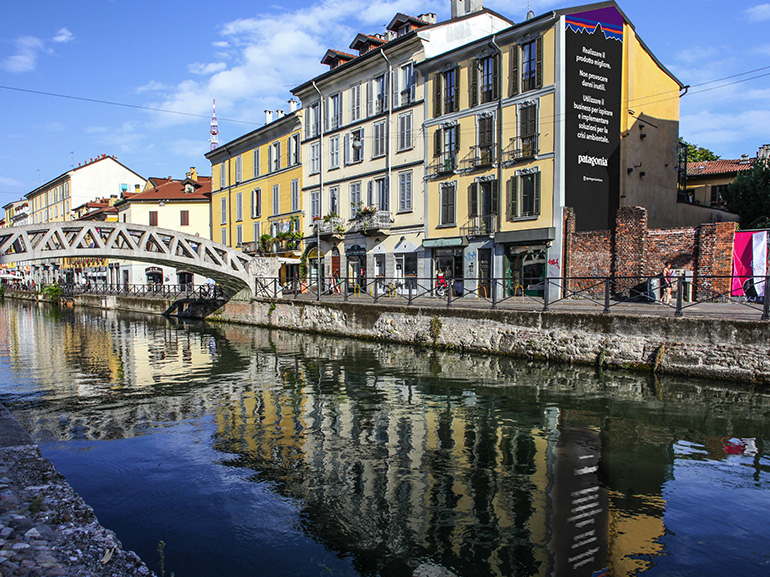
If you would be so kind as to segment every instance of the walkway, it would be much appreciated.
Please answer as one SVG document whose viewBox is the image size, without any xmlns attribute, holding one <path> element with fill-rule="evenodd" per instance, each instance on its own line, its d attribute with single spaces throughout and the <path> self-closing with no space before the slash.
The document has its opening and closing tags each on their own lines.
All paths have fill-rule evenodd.
<svg viewBox="0 0 770 577">
<path fill-rule="evenodd" d="M 48 460 L 41 456 L 39 449 L 6 408 L 0 404 L 0 575 L 36 577 L 150 577 L 155 575 L 133 552 L 124 550 L 114 534 L 100 525 L 92 510 L 74 491 Z"/>
</svg>

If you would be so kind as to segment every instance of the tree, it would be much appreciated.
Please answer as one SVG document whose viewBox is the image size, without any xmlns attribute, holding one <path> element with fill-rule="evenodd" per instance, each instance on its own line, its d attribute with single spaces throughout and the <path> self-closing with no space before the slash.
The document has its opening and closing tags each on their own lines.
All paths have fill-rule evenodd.
<svg viewBox="0 0 770 577">
<path fill-rule="evenodd" d="M 724 193 L 724 199 L 728 210 L 741 216 L 741 225 L 748 228 L 770 228 L 770 165 L 766 159 L 755 159 L 750 170 L 740 172 Z"/>
<path fill-rule="evenodd" d="M 681 137 L 679 137 L 679 144 L 687 147 L 687 154 L 686 158 L 688 163 L 695 162 L 719 160 L 720 156 L 716 154 L 712 151 L 706 148 L 701 147 L 694 144 L 690 144 Z"/>
</svg>

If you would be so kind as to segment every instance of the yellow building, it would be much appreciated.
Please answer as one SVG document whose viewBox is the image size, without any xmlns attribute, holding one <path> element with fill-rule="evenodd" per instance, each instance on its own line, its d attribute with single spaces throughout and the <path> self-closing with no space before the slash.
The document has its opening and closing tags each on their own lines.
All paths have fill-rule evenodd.
<svg viewBox="0 0 770 577">
<path fill-rule="evenodd" d="M 303 111 L 296 109 L 296 103 L 292 101 L 289 115 L 279 111 L 275 120 L 271 111 L 266 112 L 266 125 L 223 145 L 205 154 L 212 165 L 212 239 L 228 246 L 240 248 L 247 253 L 283 258 L 282 277 L 296 277 L 299 273 L 299 265 L 302 252 L 303 208 L 302 197 L 302 170 L 300 148 Z"/>
<path fill-rule="evenodd" d="M 671 225 L 666 221 L 676 203 L 678 117 L 681 84 L 656 60 L 615 2 L 604 2 L 533 16 L 502 31 L 416 65 L 426 84 L 426 228 L 424 247 L 431 252 L 431 275 L 442 273 L 463 281 L 456 288 L 467 295 L 487 298 L 509 296 L 515 293 L 543 294 L 545 274 L 552 278 L 562 276 L 564 207 L 574 208 L 578 230 L 612 230 L 618 207 L 640 205 L 648 207 L 653 226 Z"/>
</svg>

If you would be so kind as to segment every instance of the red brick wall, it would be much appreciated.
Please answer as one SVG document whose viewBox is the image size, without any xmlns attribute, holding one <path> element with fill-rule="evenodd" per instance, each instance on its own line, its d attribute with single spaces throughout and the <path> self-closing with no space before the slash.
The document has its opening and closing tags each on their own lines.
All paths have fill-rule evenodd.
<svg viewBox="0 0 770 577">
<path fill-rule="evenodd" d="M 692 271 L 696 278 L 695 290 L 705 297 L 710 291 L 727 292 L 730 287 L 730 279 L 697 279 L 704 276 L 728 276 L 732 274 L 733 244 L 736 224 L 731 222 L 703 224 L 699 227 L 688 227 L 668 229 L 647 229 L 647 210 L 641 207 L 624 207 L 618 210 L 615 231 L 575 232 L 574 211 L 565 211 L 565 244 L 564 275 L 570 277 L 616 277 L 614 293 L 627 293 L 629 289 L 660 273 L 666 261 L 672 261 L 672 268 Z M 592 284 L 586 281 L 571 281 L 568 285 L 572 290 L 586 289 Z M 595 296 L 603 294 L 603 286 L 597 286 L 589 293 Z"/>
</svg>

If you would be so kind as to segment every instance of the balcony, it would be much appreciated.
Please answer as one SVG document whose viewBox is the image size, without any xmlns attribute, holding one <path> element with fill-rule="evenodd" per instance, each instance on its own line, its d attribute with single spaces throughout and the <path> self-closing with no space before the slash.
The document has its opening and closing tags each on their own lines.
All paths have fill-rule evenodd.
<svg viewBox="0 0 770 577">
<path fill-rule="evenodd" d="M 497 215 L 493 214 L 476 216 L 470 220 L 464 225 L 460 227 L 461 236 L 489 236 L 496 233 Z"/>
<path fill-rule="evenodd" d="M 372 234 L 379 231 L 390 230 L 392 224 L 391 219 L 391 212 L 379 210 L 373 213 L 364 213 L 357 216 L 351 232 L 359 232 L 363 234 Z"/>
<path fill-rule="evenodd" d="M 510 143 L 503 153 L 506 164 L 511 164 L 526 159 L 535 157 L 539 151 L 539 133 L 533 135 L 523 136 L 512 138 Z"/>
<path fill-rule="evenodd" d="M 433 164 L 428 167 L 428 174 L 429 178 L 435 178 L 447 174 L 452 174 L 458 167 L 456 152 L 441 153 L 436 159 Z"/>
<path fill-rule="evenodd" d="M 491 167 L 495 162 L 496 158 L 496 149 L 494 145 L 477 145 L 472 147 L 470 153 L 461 162 L 459 167 L 463 170 L 474 170 Z"/>
<path fill-rule="evenodd" d="M 344 225 L 344 219 L 339 217 L 324 217 L 321 219 L 313 222 L 313 233 L 324 237 L 337 236 L 341 236 L 345 234 Z"/>
</svg>

